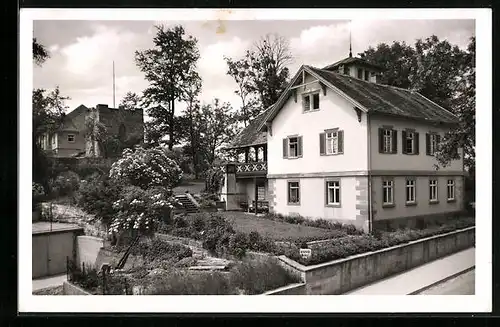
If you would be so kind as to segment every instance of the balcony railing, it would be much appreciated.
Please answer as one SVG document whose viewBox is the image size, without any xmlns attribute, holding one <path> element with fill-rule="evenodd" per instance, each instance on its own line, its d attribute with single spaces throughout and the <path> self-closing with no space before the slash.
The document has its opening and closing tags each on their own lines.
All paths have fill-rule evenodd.
<svg viewBox="0 0 500 327">
<path fill-rule="evenodd" d="M 258 175 L 267 174 L 267 162 L 251 162 L 247 163 L 232 163 L 235 167 L 236 172 L 235 170 L 236 175 Z M 220 168 L 223 173 L 227 173 L 227 164 L 223 165 L 221 165 Z"/>
</svg>

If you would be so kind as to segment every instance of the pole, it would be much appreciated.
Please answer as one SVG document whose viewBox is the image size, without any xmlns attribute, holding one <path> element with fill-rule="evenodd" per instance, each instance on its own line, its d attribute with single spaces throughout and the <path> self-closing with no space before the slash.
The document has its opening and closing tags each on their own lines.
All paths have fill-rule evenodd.
<svg viewBox="0 0 500 327">
<path fill-rule="evenodd" d="M 352 46 L 351 29 L 351 25 L 352 21 L 349 21 L 349 57 L 352 57 Z"/>
<path fill-rule="evenodd" d="M 115 106 L 115 69 L 114 60 L 113 62 L 113 108 L 117 108 Z"/>
</svg>

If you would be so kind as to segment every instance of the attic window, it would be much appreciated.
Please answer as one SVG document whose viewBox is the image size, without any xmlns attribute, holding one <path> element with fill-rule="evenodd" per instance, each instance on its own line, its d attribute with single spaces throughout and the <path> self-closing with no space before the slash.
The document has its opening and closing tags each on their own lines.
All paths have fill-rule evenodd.
<svg viewBox="0 0 500 327">
<path fill-rule="evenodd" d="M 369 77 L 370 73 L 369 71 L 365 70 L 364 75 L 364 79 L 367 81 L 369 81 Z"/>
<path fill-rule="evenodd" d="M 306 112 L 313 110 L 319 110 L 319 92 L 315 92 L 313 93 L 307 94 L 303 96 L 303 111 Z"/>
<path fill-rule="evenodd" d="M 357 78 L 359 79 L 363 79 L 363 70 L 364 69 L 358 68 L 357 74 Z"/>
<path fill-rule="evenodd" d="M 73 134 L 68 134 L 67 137 L 67 141 L 70 143 L 74 143 L 75 141 L 75 135 Z"/>
</svg>

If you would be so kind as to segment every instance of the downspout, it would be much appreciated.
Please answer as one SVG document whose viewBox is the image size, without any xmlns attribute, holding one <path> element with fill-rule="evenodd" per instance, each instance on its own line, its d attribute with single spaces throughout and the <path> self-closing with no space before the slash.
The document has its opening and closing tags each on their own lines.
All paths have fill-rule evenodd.
<svg viewBox="0 0 500 327">
<path fill-rule="evenodd" d="M 372 199 L 372 187 L 371 164 L 372 160 L 371 143 L 371 126 L 370 117 L 367 111 L 366 115 L 367 119 L 367 136 L 368 142 L 367 140 L 368 162 L 368 173 L 367 171 L 368 179 L 368 232 L 371 234 L 373 230 L 373 221 L 372 202 L 371 197 Z"/>
</svg>

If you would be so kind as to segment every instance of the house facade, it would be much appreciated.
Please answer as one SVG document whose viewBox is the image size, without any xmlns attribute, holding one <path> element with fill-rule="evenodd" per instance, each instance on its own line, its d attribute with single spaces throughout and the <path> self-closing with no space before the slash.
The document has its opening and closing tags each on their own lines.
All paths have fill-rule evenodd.
<svg viewBox="0 0 500 327">
<path fill-rule="evenodd" d="M 45 133 L 39 140 L 41 146 L 50 156 L 57 157 L 97 157 L 101 156 L 100 149 L 97 139 L 87 132 L 87 119 L 93 118 L 104 126 L 108 135 L 115 136 L 124 141 L 133 134 L 139 139 L 142 140 L 144 136 L 144 121 L 142 109 L 128 110 L 110 108 L 106 105 L 102 104 L 98 104 L 95 108 L 89 108 L 83 105 L 79 106 L 65 116 L 61 125 L 55 133 L 51 134 Z"/>
<path fill-rule="evenodd" d="M 352 224 L 365 231 L 381 228 L 400 227 L 415 224 L 421 220 L 455 213 L 463 210 L 463 190 L 464 178 L 463 159 L 454 160 L 446 167 L 438 167 L 434 154 L 441 139 L 458 121 L 456 116 L 416 92 L 378 83 L 382 69 L 359 58 L 350 57 L 321 69 L 308 66 L 301 67 L 277 102 L 258 117 L 235 139 L 230 148 L 245 152 L 244 160 L 224 166 L 226 175 L 222 196 L 229 210 L 238 209 L 242 203 L 252 203 L 256 199 L 265 203 L 271 212 L 289 215 L 298 214 L 311 218 L 320 218 Z M 255 160 L 247 154 L 253 147 L 268 150 Z"/>
</svg>

